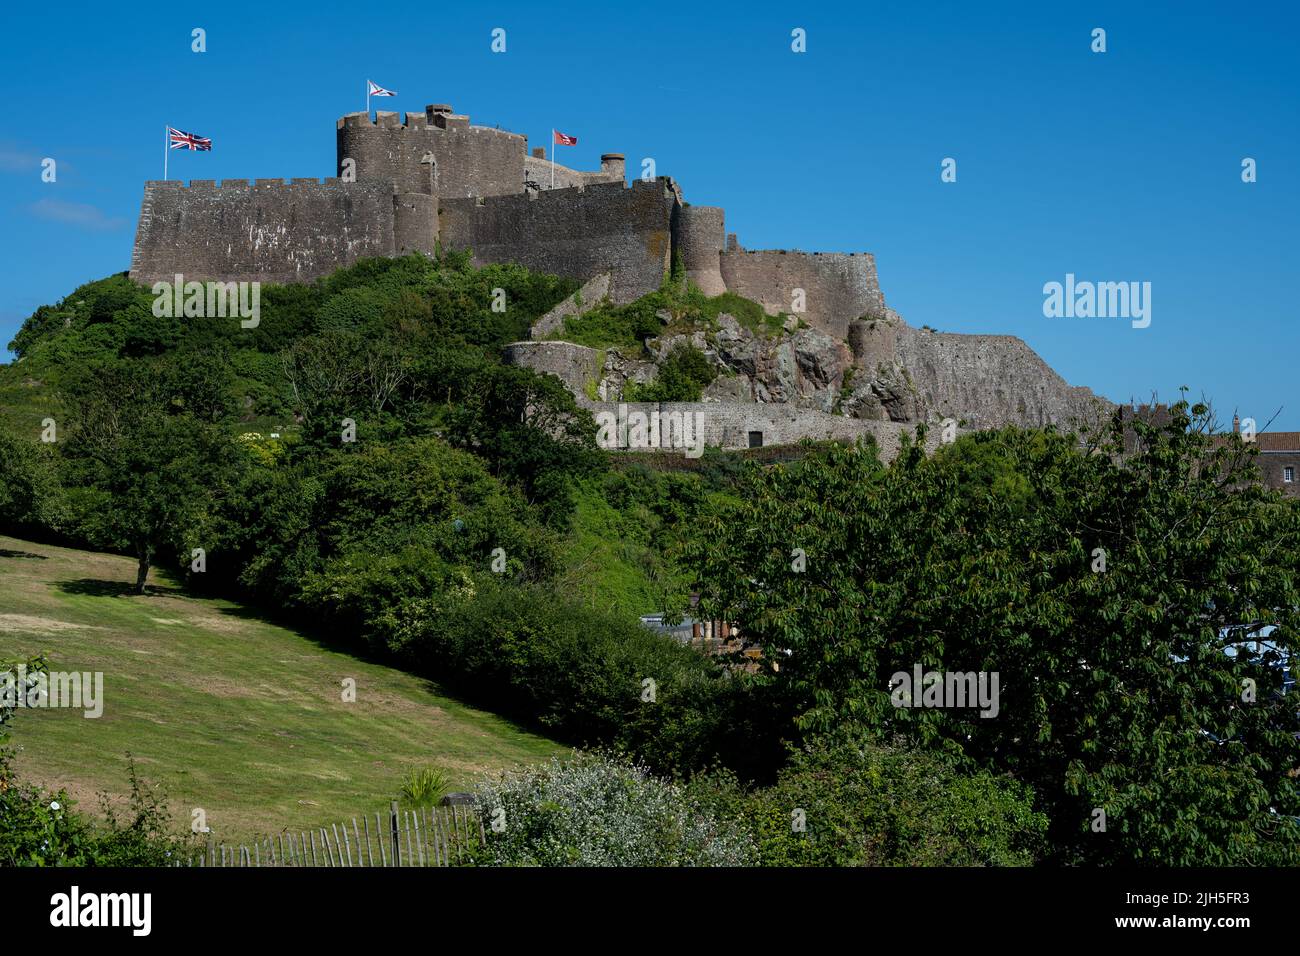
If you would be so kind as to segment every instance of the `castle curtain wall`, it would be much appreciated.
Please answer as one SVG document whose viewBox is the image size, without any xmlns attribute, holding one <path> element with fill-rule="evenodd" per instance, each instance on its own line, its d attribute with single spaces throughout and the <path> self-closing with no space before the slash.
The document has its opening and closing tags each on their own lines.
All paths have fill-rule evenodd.
<svg viewBox="0 0 1300 956">
<path fill-rule="evenodd" d="M 132 259 L 131 278 L 144 284 L 172 280 L 177 273 L 194 280 L 285 282 L 308 281 L 367 256 L 393 256 L 395 211 L 391 182 L 343 183 L 336 180 L 296 179 L 291 182 L 258 179 L 253 185 L 248 180 L 192 181 L 188 187 L 177 181 L 153 181 L 146 183 Z"/>
<path fill-rule="evenodd" d="M 866 315 L 872 316 L 885 314 L 885 303 L 879 288 L 874 257 L 868 253 L 845 254 L 766 250 L 756 251 L 724 251 L 720 257 L 721 275 L 728 290 L 759 302 L 769 314 L 792 313 L 794 289 L 804 290 L 805 312 L 800 316 L 809 324 L 840 340 L 847 338 L 848 322 Z"/>
<path fill-rule="evenodd" d="M 476 264 L 513 262 L 537 271 L 559 274 L 584 281 L 602 271 L 614 274 L 610 298 L 623 304 L 658 289 L 671 264 L 671 224 L 676 195 L 666 180 L 636 181 L 629 189 L 620 182 L 480 199 L 443 199 L 439 209 L 439 230 L 444 248 L 471 250 Z"/>
</svg>

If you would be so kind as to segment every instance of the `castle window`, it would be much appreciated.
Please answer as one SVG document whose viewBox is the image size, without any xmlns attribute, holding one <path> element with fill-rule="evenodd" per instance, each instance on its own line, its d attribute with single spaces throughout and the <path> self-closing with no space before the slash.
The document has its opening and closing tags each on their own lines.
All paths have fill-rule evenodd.
<svg viewBox="0 0 1300 956">
<path fill-rule="evenodd" d="M 1283 480 L 1287 483 L 1292 483 L 1294 480 L 1294 467 L 1288 466 L 1284 468 Z"/>
<path fill-rule="evenodd" d="M 748 431 L 748 447 L 753 448 L 763 447 L 763 433 L 760 431 Z"/>
</svg>

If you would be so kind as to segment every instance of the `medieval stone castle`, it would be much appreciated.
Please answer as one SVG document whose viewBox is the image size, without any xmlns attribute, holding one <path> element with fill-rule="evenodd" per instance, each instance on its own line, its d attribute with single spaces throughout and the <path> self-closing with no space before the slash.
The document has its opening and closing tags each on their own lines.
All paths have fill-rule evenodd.
<svg viewBox="0 0 1300 956">
<path fill-rule="evenodd" d="M 722 208 L 687 204 L 678 183 L 668 177 L 626 182 L 624 155 L 604 153 L 598 170 L 578 171 L 549 162 L 540 148 L 529 153 L 526 136 L 475 124 L 446 105 L 429 105 L 423 113 L 352 113 L 337 121 L 337 179 L 151 181 L 146 184 L 129 275 L 146 285 L 182 274 L 189 280 L 306 282 L 365 258 L 468 248 L 477 264 L 509 262 L 579 280 L 585 288 L 533 327 L 533 340 L 508 346 L 508 360 L 558 375 L 591 410 L 698 419 L 707 445 L 735 448 L 819 438 L 875 437 L 887 457 L 918 421 L 952 420 L 964 429 L 1090 421 L 1114 408 L 1084 388 L 1071 388 L 1018 338 L 942 333 L 910 327 L 884 303 L 872 254 L 745 250 L 726 230 Z M 698 403 L 655 403 L 629 409 L 620 401 L 625 385 L 654 378 L 655 361 L 555 340 L 565 317 L 602 301 L 624 304 L 660 288 L 675 263 L 709 297 L 729 291 L 759 303 L 769 315 L 787 315 L 782 335 L 758 335 L 723 313 L 716 329 L 649 343 L 660 359 L 676 338 L 700 348 L 721 373 Z M 621 428 L 619 443 L 638 448 Z"/>
</svg>

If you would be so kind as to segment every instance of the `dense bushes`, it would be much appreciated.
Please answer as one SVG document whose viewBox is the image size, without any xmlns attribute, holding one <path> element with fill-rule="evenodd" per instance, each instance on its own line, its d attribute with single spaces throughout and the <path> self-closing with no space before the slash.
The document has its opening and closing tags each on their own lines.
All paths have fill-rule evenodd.
<svg viewBox="0 0 1300 956">
<path fill-rule="evenodd" d="M 630 303 L 619 305 L 603 303 L 579 315 L 566 318 L 562 332 L 553 337 L 594 348 L 616 347 L 632 354 L 640 351 L 647 339 L 678 331 L 715 328 L 719 316 L 724 313 L 732 315 L 741 325 L 756 333 L 775 334 L 782 330 L 783 316 L 768 316 L 760 304 L 730 292 L 709 298 L 692 284 L 666 280 L 661 288 Z"/>
<path fill-rule="evenodd" d="M 644 766 L 602 753 L 590 753 L 490 779 L 475 789 L 487 837 L 475 860 L 479 865 L 636 866 L 693 865 L 833 866 L 1015 866 L 1032 864 L 1043 847 L 1046 818 L 1032 809 L 1032 793 L 1011 779 L 957 769 L 932 753 L 843 739 L 821 741 L 795 753 L 774 787 L 747 790 L 728 771 L 703 772 L 684 786 L 654 777 Z"/>
<path fill-rule="evenodd" d="M 639 755 L 659 772 L 701 767 L 718 758 L 747 772 L 771 771 L 779 756 L 779 738 L 774 729 L 786 719 L 778 707 L 762 704 L 748 680 L 631 620 L 568 601 L 546 588 L 491 586 L 489 582 L 469 600 L 457 601 L 403 648 L 408 665 L 446 681 L 483 706 L 538 723 L 557 736 L 578 746 L 604 744 Z"/>
<path fill-rule="evenodd" d="M 643 385 L 633 382 L 629 383 L 622 398 L 629 402 L 699 402 L 703 388 L 713 380 L 716 372 L 701 351 L 682 342 L 676 346 L 658 366 L 656 380 Z"/>
<path fill-rule="evenodd" d="M 503 775 L 478 787 L 476 793 L 486 829 L 486 842 L 475 855 L 475 864 L 494 866 L 731 866 L 750 864 L 754 857 L 754 843 L 743 824 L 725 823 L 691 801 L 681 786 L 653 776 L 644 768 L 595 753 Z"/>
<path fill-rule="evenodd" d="M 722 817 L 753 829 L 758 846 L 757 861 L 768 866 L 991 865 L 1031 865 L 1044 848 L 1047 819 L 1032 808 L 1032 792 L 1012 779 L 953 765 L 935 754 L 900 744 L 885 747 L 860 740 L 820 740 L 797 750 L 773 787 L 747 791 L 727 772 L 704 773 L 691 781 L 690 794 Z"/>
</svg>

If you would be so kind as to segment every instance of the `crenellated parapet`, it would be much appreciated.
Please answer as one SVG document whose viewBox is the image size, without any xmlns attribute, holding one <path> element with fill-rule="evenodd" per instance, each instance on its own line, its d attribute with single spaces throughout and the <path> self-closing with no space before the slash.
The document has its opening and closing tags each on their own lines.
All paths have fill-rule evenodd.
<svg viewBox="0 0 1300 956">
<path fill-rule="evenodd" d="M 450 198 L 514 194 L 523 191 L 526 137 L 495 128 L 471 125 L 468 116 L 454 114 L 449 106 L 435 103 L 421 113 L 407 112 L 403 122 L 395 112 L 378 111 L 373 119 L 365 112 L 344 115 L 336 124 L 337 170 L 340 177 L 354 175 L 358 181 L 377 180 L 393 182 L 398 192 L 430 194 Z"/>
</svg>

